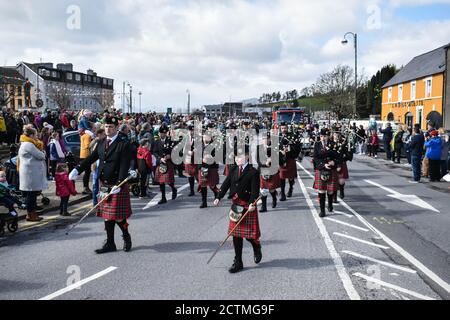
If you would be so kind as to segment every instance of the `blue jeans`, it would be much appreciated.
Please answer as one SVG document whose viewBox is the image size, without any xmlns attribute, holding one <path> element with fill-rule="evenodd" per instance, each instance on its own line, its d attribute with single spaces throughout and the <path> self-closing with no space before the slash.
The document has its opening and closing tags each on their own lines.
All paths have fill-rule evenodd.
<svg viewBox="0 0 450 320">
<path fill-rule="evenodd" d="M 411 155 L 411 161 L 413 173 L 414 182 L 415 181 L 419 182 L 421 178 L 421 173 L 422 157 L 420 156 Z"/>
<path fill-rule="evenodd" d="M 93 205 L 96 206 L 98 202 L 98 197 L 99 190 L 98 167 L 97 168 L 93 174 L 92 173 L 93 181 L 93 191 L 92 189 L 93 197 Z"/>
</svg>

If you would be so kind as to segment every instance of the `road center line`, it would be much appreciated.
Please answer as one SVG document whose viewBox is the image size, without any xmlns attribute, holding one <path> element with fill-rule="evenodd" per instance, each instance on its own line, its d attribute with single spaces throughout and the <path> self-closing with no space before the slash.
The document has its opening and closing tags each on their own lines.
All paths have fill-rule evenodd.
<svg viewBox="0 0 450 320">
<path fill-rule="evenodd" d="M 85 279 L 75 283 L 54 293 L 40 299 L 38 300 L 51 300 L 64 294 L 78 288 L 82 286 L 111 272 L 117 269 L 117 267 L 110 267 L 104 270 Z"/>
<path fill-rule="evenodd" d="M 339 220 L 327 217 L 325 220 L 334 222 L 345 226 L 359 230 L 365 232 L 369 232 L 369 230 L 367 229 L 356 226 L 355 225 L 340 221 Z"/>
<path fill-rule="evenodd" d="M 419 299 L 426 300 L 435 300 L 435 299 L 418 293 L 398 286 L 385 282 L 375 278 L 370 277 L 360 273 L 355 273 L 354 276 L 364 279 L 369 282 L 375 283 L 388 288 L 410 295 Z"/>
<path fill-rule="evenodd" d="M 387 250 L 389 247 L 381 245 L 368 241 L 364 240 L 351 236 L 336 232 L 332 233 L 337 236 L 345 238 L 359 242 L 365 244 L 383 249 Z"/>
<path fill-rule="evenodd" d="M 339 201 L 346 209 L 357 217 L 364 225 L 375 233 L 385 242 L 391 247 L 399 253 L 407 260 L 416 268 L 422 272 L 428 277 L 445 290 L 450 294 L 450 285 L 427 267 L 419 261 L 413 256 L 385 235 L 372 225 L 363 217 L 357 212 L 349 206 L 346 202 L 339 199 Z M 313 178 L 311 174 L 300 164 L 303 171 Z"/>
<path fill-rule="evenodd" d="M 358 258 L 377 263 L 383 265 L 400 270 L 406 272 L 415 274 L 417 273 L 416 271 L 409 268 L 404 267 L 391 263 L 376 259 L 366 256 L 350 251 L 343 250 L 342 253 Z"/>
<path fill-rule="evenodd" d="M 152 207 L 156 206 L 161 199 L 161 195 L 159 194 L 155 196 L 142 210 L 146 210 Z M 186 184 L 178 188 L 178 196 L 182 196 L 183 195 L 179 193 L 189 187 L 189 184 Z M 169 196 L 171 193 L 168 194 L 168 195 Z"/>
<path fill-rule="evenodd" d="M 298 180 L 303 194 L 309 207 L 312 214 L 315 222 L 318 227 L 321 234 L 324 239 L 325 244 L 333 261 L 336 268 L 338 274 L 348 295 L 351 300 L 359 300 L 361 299 L 353 284 L 349 275 L 346 270 L 342 260 L 335 248 L 333 242 L 330 237 L 323 222 L 319 217 L 316 209 L 311 199 L 303 182 L 299 176 Z"/>
</svg>

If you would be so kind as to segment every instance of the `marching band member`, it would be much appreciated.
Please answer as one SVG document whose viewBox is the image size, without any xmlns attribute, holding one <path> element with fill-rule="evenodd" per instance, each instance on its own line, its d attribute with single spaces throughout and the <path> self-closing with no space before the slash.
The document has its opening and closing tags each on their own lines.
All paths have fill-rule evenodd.
<svg viewBox="0 0 450 320">
<path fill-rule="evenodd" d="M 216 207 L 225 196 L 230 189 L 230 198 L 233 204 L 230 214 L 229 233 L 233 230 L 244 213 L 248 210 L 249 214 L 243 220 L 232 234 L 235 253 L 235 257 L 233 265 L 229 270 L 230 273 L 236 273 L 242 271 L 244 267 L 242 259 L 243 241 L 244 238 L 251 243 L 254 251 L 254 261 L 257 265 L 261 262 L 262 256 L 260 240 L 261 234 L 259 224 L 257 207 L 255 203 L 259 196 L 260 192 L 260 185 L 259 172 L 249 162 L 249 147 L 245 146 L 245 152 L 238 153 L 236 157 L 236 166 L 231 170 L 230 175 L 226 178 L 214 203 Z"/>
<path fill-rule="evenodd" d="M 172 200 L 175 200 L 177 197 L 177 189 L 175 186 L 175 167 L 171 159 L 171 155 L 174 143 L 171 139 L 167 134 L 169 130 L 166 124 L 164 124 L 159 128 L 160 139 L 154 142 L 154 145 L 152 149 L 157 160 L 157 167 L 156 172 L 155 179 L 159 184 L 162 197 L 158 204 L 163 204 L 167 203 L 166 194 L 166 184 L 168 184 L 172 190 Z"/>
<path fill-rule="evenodd" d="M 129 186 L 126 184 L 120 187 L 117 187 L 121 182 L 127 179 L 131 161 L 131 148 L 130 144 L 124 136 L 119 135 L 118 130 L 119 120 L 114 117 L 108 117 L 105 121 L 105 132 L 108 138 L 99 142 L 97 146 L 91 154 L 77 167 L 72 171 L 69 177 L 73 181 L 77 179 L 78 175 L 87 170 L 95 162 L 99 160 L 98 174 L 100 182 L 100 198 L 111 192 L 112 196 L 103 202 L 98 208 L 97 215 L 105 220 L 105 228 L 107 235 L 107 239 L 104 245 L 101 249 L 96 250 L 96 254 L 101 254 L 117 251 L 114 239 L 114 232 L 115 226 L 117 223 L 123 234 L 124 244 L 123 250 L 127 252 L 130 251 L 132 246 L 131 237 L 129 233 L 127 219 L 132 215 Z"/>
<path fill-rule="evenodd" d="M 283 165 L 280 166 L 281 192 L 281 197 L 280 201 L 286 201 L 286 195 L 285 191 L 286 185 L 286 180 L 288 180 L 290 185 L 287 197 L 291 198 L 293 193 L 293 189 L 295 184 L 295 180 L 298 176 L 297 171 L 297 165 L 296 161 L 301 151 L 301 147 L 299 141 L 292 134 L 288 134 L 288 127 L 286 123 L 282 123 L 280 129 L 281 129 L 280 146 L 281 152 L 283 156 Z"/>
<path fill-rule="evenodd" d="M 195 147 L 194 125 L 191 124 L 190 123 L 188 127 L 189 131 L 189 137 L 190 141 L 191 149 L 188 153 L 188 158 L 185 163 L 185 173 L 188 177 L 189 184 L 190 188 L 190 192 L 189 197 L 191 197 L 195 196 L 195 192 L 194 189 L 195 185 L 195 181 L 198 176 L 198 166 L 194 163 Z"/>
<path fill-rule="evenodd" d="M 333 140 L 335 144 L 335 150 L 339 156 L 339 161 L 340 165 L 337 169 L 339 181 L 340 198 L 343 199 L 345 198 L 345 186 L 346 182 L 349 178 L 349 174 L 347 162 L 352 160 L 353 154 L 349 147 L 347 140 L 342 136 L 341 132 L 337 131 L 339 132 L 334 132 L 333 136 Z M 334 196 L 334 202 L 337 203 L 337 190 Z"/>
<path fill-rule="evenodd" d="M 214 148 L 211 153 L 212 154 L 205 155 L 205 151 L 208 146 L 213 142 L 212 136 L 206 132 L 203 137 L 204 141 L 203 152 L 203 158 L 202 163 L 199 167 L 198 174 L 198 180 L 199 188 L 201 192 L 202 199 L 202 203 L 199 209 L 207 208 L 207 188 L 209 187 L 214 193 L 215 199 L 217 196 L 219 191 L 217 187 L 219 183 L 219 174 L 218 172 L 219 166 L 214 160 L 215 152 Z"/>
<path fill-rule="evenodd" d="M 322 129 L 320 135 L 321 141 L 316 143 L 314 147 L 313 159 L 315 175 L 314 184 L 314 189 L 318 190 L 320 202 L 320 217 L 325 217 L 326 198 L 328 193 L 328 208 L 329 212 L 333 212 L 333 200 L 334 194 L 337 190 L 338 178 L 337 168 L 340 164 L 339 161 L 339 156 L 335 150 L 334 152 L 334 147 L 332 143 L 329 139 L 329 131 L 325 129 Z"/>
</svg>

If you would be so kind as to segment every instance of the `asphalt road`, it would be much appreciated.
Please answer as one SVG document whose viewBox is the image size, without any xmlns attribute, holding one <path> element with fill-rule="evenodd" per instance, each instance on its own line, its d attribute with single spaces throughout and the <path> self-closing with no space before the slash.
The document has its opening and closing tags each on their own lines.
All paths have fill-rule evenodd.
<svg viewBox="0 0 450 320">
<path fill-rule="evenodd" d="M 181 191 L 178 199 L 163 206 L 156 205 L 157 199 L 132 199 L 134 215 L 129 221 L 134 247 L 131 253 L 119 252 L 100 256 L 94 254 L 94 250 L 100 247 L 105 236 L 102 221 L 95 217 L 89 218 L 69 236 L 65 235 L 66 230 L 84 211 L 81 205 L 73 209 L 79 216 L 66 219 L 55 218 L 45 224 L 0 240 L 0 300 L 31 299 L 157 299 L 272 300 L 295 299 L 333 300 L 356 299 L 450 299 L 450 236 L 447 229 L 450 224 L 450 198 L 448 194 L 431 189 L 427 184 L 410 185 L 405 178 L 397 175 L 387 168 L 367 159 L 356 159 L 350 166 L 351 179 L 348 184 L 345 201 L 335 207 L 335 213 L 322 220 L 318 216 L 317 194 L 312 190 L 311 165 L 307 157 L 299 167 L 299 177 L 293 197 L 276 209 L 260 215 L 263 251 L 263 261 L 258 266 L 253 263 L 253 253 L 249 243 L 244 243 L 244 272 L 234 275 L 227 273 L 235 254 L 230 240 L 210 264 L 205 263 L 226 235 L 228 201 L 224 201 L 219 208 L 199 209 L 200 197 L 187 198 L 188 190 Z M 116 245 L 122 246 L 120 231 L 116 227 Z M 177 179 L 179 186 L 186 188 L 187 179 Z M 73 283 L 81 280 L 82 286 L 78 288 Z"/>
</svg>

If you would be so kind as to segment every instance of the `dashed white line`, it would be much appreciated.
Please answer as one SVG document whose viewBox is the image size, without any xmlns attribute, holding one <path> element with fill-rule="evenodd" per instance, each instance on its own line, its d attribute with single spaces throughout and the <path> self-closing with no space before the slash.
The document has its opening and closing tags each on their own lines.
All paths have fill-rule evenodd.
<svg viewBox="0 0 450 320">
<path fill-rule="evenodd" d="M 343 212 L 341 211 L 334 210 L 334 211 L 333 213 L 338 215 L 342 215 L 347 217 L 349 218 L 353 218 L 354 216 Z"/>
<path fill-rule="evenodd" d="M 99 278 L 117 269 L 117 267 L 110 267 L 104 270 L 85 279 L 75 283 L 54 293 L 40 299 L 38 300 L 51 300 L 62 295 L 75 289 L 79 288 L 83 285 L 87 284 L 87 283 Z"/>
<path fill-rule="evenodd" d="M 415 273 L 418 273 L 414 270 L 391 263 L 376 259 L 366 256 L 350 251 L 345 250 L 341 252 L 343 253 L 358 258 L 373 262 L 392 268 L 409 273 L 417 274 Z"/>
<path fill-rule="evenodd" d="M 363 279 L 369 282 L 375 283 L 381 286 L 389 288 L 409 295 L 419 299 L 426 300 L 434 300 L 436 299 L 421 294 L 389 283 L 383 281 L 375 278 L 370 277 L 360 273 L 356 273 L 352 275 Z"/>
<path fill-rule="evenodd" d="M 298 178 L 302 192 L 311 211 L 314 219 L 324 240 L 326 246 L 332 258 L 338 274 L 348 295 L 351 300 L 359 300 L 361 299 L 353 284 L 349 275 L 346 270 L 342 260 L 335 248 L 333 242 L 330 237 L 323 222 L 319 217 L 316 209 L 313 203 L 301 178 Z"/>
<path fill-rule="evenodd" d="M 377 244 L 351 236 L 343 234 L 336 232 L 332 233 L 337 236 L 349 239 L 358 242 L 372 246 L 387 250 L 389 247 Z"/>
<path fill-rule="evenodd" d="M 152 207 L 156 206 L 161 199 L 162 198 L 160 194 L 156 195 L 142 210 L 146 210 Z M 189 187 L 189 183 L 178 188 L 178 196 L 182 196 L 182 194 L 180 192 L 188 188 Z M 170 198 L 171 193 L 169 193 L 168 195 Z"/>
<path fill-rule="evenodd" d="M 381 238 L 387 244 L 403 256 L 407 260 L 418 269 L 449 293 L 450 293 L 450 285 L 418 260 L 397 244 L 385 235 L 372 225 L 358 213 L 348 205 L 345 201 L 339 200 L 339 201 L 346 209 L 357 217 L 365 226 L 371 230 Z M 299 165 L 303 171 L 309 175 L 310 177 L 314 178 L 300 163 Z"/>
<path fill-rule="evenodd" d="M 369 230 L 365 228 L 359 227 L 345 222 L 339 221 L 339 220 L 327 217 L 325 220 L 337 223 L 351 228 L 365 232 L 369 232 Z"/>
</svg>

